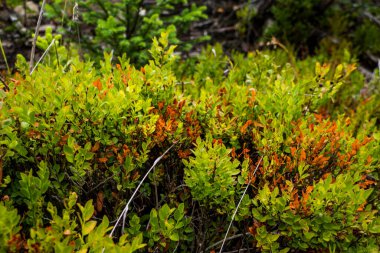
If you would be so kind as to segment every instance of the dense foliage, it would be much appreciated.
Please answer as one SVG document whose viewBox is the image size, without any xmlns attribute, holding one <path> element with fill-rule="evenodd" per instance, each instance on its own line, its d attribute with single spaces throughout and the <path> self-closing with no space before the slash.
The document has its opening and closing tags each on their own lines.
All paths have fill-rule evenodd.
<svg viewBox="0 0 380 253">
<path fill-rule="evenodd" d="M 193 3 L 189 4 L 187 0 L 180 0 L 158 1 L 148 2 L 143 0 L 133 1 L 129 0 L 115 1 L 103 1 L 91 0 L 75 2 L 71 1 L 56 0 L 47 5 L 46 17 L 58 23 L 59 27 L 58 31 L 65 36 L 65 42 L 76 42 L 85 53 L 89 53 L 92 58 L 102 56 L 101 52 L 105 51 L 109 52 L 113 51 L 115 55 L 120 56 L 125 52 L 134 64 L 143 64 L 147 62 L 149 58 L 148 50 L 151 45 L 152 38 L 159 35 L 162 31 L 166 30 L 170 32 L 169 41 L 181 46 L 182 51 L 189 51 L 195 43 L 207 39 L 205 36 L 185 41 L 181 41 L 179 38 L 184 36 L 189 29 L 191 24 L 207 17 L 204 13 L 206 8 L 205 6 L 197 6 Z"/>
<path fill-rule="evenodd" d="M 209 252 L 220 248 L 232 216 L 245 189 L 249 185 L 233 222 L 224 249 L 254 248 L 263 252 L 316 251 L 378 252 L 380 245 L 379 191 L 378 187 L 380 162 L 379 95 L 373 84 L 365 84 L 363 78 L 356 70 L 355 60 L 347 53 L 341 63 L 313 58 L 298 61 L 286 50 L 250 53 L 246 56 L 235 52 L 229 57 L 224 55 L 220 46 L 206 48 L 196 59 L 179 60 L 168 42 L 169 33 L 163 33 L 161 37 L 153 40 L 149 63 L 137 69 L 123 56 L 116 65 L 112 61 L 112 55 L 106 53 L 98 68 L 91 62 L 72 57 L 65 65 L 56 63 L 56 51 L 30 75 L 25 59 L 19 57 L 18 65 L 19 72 L 7 80 L 7 86 L 0 90 L 0 197 L 0 251 L 63 252 L 73 251 L 86 252 Z M 155 166 L 131 202 L 125 216 L 110 238 L 113 226 L 151 166 Z M 59 54 L 66 55 L 65 49 L 58 46 Z M 164 152 L 168 153 L 159 161 Z"/>
</svg>

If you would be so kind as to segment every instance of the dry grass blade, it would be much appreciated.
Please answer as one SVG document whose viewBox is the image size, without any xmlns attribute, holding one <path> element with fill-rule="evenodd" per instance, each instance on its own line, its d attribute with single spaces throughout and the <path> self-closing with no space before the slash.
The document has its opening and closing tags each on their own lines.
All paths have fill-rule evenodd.
<svg viewBox="0 0 380 253">
<path fill-rule="evenodd" d="M 242 197 L 241 197 L 237 206 L 231 219 L 231 221 L 228 228 L 222 243 L 219 253 L 221 253 L 223 249 L 223 247 L 227 238 L 227 236 L 232 225 L 232 224 L 242 200 L 246 193 L 248 188 L 250 185 L 252 178 L 250 178 L 248 183 L 243 193 Z M 254 176 L 258 168 L 261 163 L 262 159 L 262 157 L 261 157 L 257 165 L 253 174 L 253 176 Z"/>
<path fill-rule="evenodd" d="M 113 237 L 112 236 L 114 232 L 121 220 L 122 218 L 123 220 L 122 231 L 124 231 L 125 223 L 126 216 L 129 208 L 129 206 L 135 196 L 145 180 L 149 174 L 155 167 L 158 163 L 172 148 L 176 143 L 175 141 L 162 155 L 155 160 L 152 166 L 144 176 L 135 190 L 126 205 L 126 206 L 120 215 L 115 224 L 110 234 L 109 233 L 109 237 Z"/>
<path fill-rule="evenodd" d="M 30 74 L 31 75 L 37 67 L 40 62 L 48 52 L 53 44 L 55 43 L 55 39 L 53 39 L 46 50 L 45 51 L 34 67 L 31 71 Z"/>
<path fill-rule="evenodd" d="M 34 35 L 32 47 L 30 61 L 30 67 L 31 73 L 33 68 L 34 63 L 35 49 L 40 27 L 42 19 L 42 17 L 46 0 L 43 0 L 40 11 L 37 23 L 35 30 L 35 35 Z"/>
</svg>

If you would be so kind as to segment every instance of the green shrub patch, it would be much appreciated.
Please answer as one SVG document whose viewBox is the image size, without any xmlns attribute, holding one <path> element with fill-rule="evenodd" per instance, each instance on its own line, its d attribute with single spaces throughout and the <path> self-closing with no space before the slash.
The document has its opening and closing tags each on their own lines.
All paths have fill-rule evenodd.
<svg viewBox="0 0 380 253">
<path fill-rule="evenodd" d="M 116 65 L 107 53 L 99 64 L 72 59 L 64 66 L 52 61 L 41 64 L 31 75 L 20 57 L 18 65 L 20 71 L 7 80 L 9 88 L 0 90 L 0 251 L 65 252 L 214 252 L 219 250 L 231 221 L 232 225 L 223 247 L 224 251 L 242 248 L 265 252 L 314 252 L 318 251 L 345 252 L 378 252 L 380 244 L 379 189 L 380 148 L 379 115 L 380 101 L 376 90 L 366 94 L 359 92 L 365 87 L 364 78 L 356 70 L 355 62 L 349 58 L 344 62 L 319 62 L 317 57 L 296 61 L 284 50 L 253 52 L 245 56 L 237 52 L 225 57 L 220 46 L 207 47 L 199 56 L 185 60 L 178 59 L 168 41 L 169 33 L 163 33 L 159 39 L 153 39 L 149 63 L 138 69 L 123 56 Z M 241 199 L 240 205 L 232 221 L 232 215 Z M 248 183 L 248 192 L 243 195 Z"/>
</svg>

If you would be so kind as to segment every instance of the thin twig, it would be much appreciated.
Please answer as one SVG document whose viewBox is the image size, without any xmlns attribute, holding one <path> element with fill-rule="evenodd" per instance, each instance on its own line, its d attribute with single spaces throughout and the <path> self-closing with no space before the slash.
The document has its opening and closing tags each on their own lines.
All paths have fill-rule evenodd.
<svg viewBox="0 0 380 253">
<path fill-rule="evenodd" d="M 89 191 L 86 193 L 88 194 L 92 192 L 109 181 L 109 180 L 113 179 L 114 175 L 113 175 L 109 177 L 104 180 L 94 187 Z"/>
<path fill-rule="evenodd" d="M 364 11 L 366 12 L 363 12 L 363 15 L 366 17 L 378 26 L 380 27 L 380 20 L 369 12 L 368 11 Z"/>
<path fill-rule="evenodd" d="M 0 74 L 0 80 L 3 84 L 6 91 L 9 91 L 10 90 L 9 87 L 6 82 L 4 78 L 3 80 L 3 78 Z"/>
<path fill-rule="evenodd" d="M 178 242 L 175 248 L 172 253 L 175 253 L 178 248 L 179 244 L 179 242 Z"/>
<path fill-rule="evenodd" d="M 32 69 L 33 69 L 35 53 L 36 44 L 39 33 L 39 31 L 42 19 L 43 12 L 46 1 L 47 0 L 43 0 L 40 11 L 37 23 L 35 30 L 35 35 L 34 35 L 32 47 L 30 61 L 30 68 L 31 72 L 33 72 Z"/>
<path fill-rule="evenodd" d="M 374 79 L 375 75 L 367 69 L 365 67 L 359 66 L 358 69 L 359 72 L 361 72 L 361 74 L 368 80 L 366 81 Z"/>
<path fill-rule="evenodd" d="M 115 224 L 109 235 L 109 237 L 112 237 L 113 234 L 118 225 L 122 218 L 123 218 L 122 232 L 123 230 L 124 232 L 125 222 L 126 217 L 129 207 L 129 206 L 135 196 L 145 180 L 149 174 L 155 167 L 158 163 L 171 149 L 177 142 L 174 142 L 162 155 L 155 160 L 152 166 L 145 175 L 142 179 L 130 198 L 121 214 L 120 215 Z"/>
<path fill-rule="evenodd" d="M 252 248 L 241 248 L 243 249 L 236 250 L 225 252 L 226 253 L 237 253 L 244 252 L 248 251 L 249 253 L 250 249 L 254 249 Z"/>
<path fill-rule="evenodd" d="M 246 234 L 240 234 L 234 235 L 223 240 L 221 240 L 217 242 L 206 248 L 205 252 L 207 252 L 213 248 L 224 242 L 224 240 L 227 241 L 242 237 L 246 235 L 251 235 L 251 234 L 247 232 Z M 202 251 L 201 253 L 203 253 Z"/>
<path fill-rule="evenodd" d="M 53 44 L 55 43 L 55 39 L 53 39 L 48 47 L 43 54 L 34 67 L 31 71 L 30 74 L 31 75 L 34 71 L 40 62 L 48 52 Z"/>
<path fill-rule="evenodd" d="M 242 201 L 242 200 L 246 193 L 248 188 L 250 185 L 252 178 L 255 174 L 262 160 L 262 157 L 261 157 L 256 167 L 252 177 L 250 178 L 248 183 L 243 193 L 242 197 L 241 197 L 237 206 L 231 219 L 231 221 L 229 225 L 228 229 L 226 233 L 222 244 L 220 249 L 219 253 L 221 253 L 223 249 L 223 247 L 227 238 L 227 236 L 234 220 L 235 216 L 237 213 L 239 207 Z"/>
</svg>

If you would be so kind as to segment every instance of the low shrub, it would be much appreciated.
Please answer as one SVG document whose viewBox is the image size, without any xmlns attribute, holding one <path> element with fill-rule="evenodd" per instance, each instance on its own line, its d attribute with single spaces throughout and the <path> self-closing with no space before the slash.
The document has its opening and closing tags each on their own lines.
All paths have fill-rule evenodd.
<svg viewBox="0 0 380 253">
<path fill-rule="evenodd" d="M 9 86 L 0 92 L 0 176 L 1 188 L 0 223 L 5 224 L 0 235 L 1 249 L 9 251 L 64 252 L 68 251 L 163 252 L 199 252 L 219 249 L 230 222 L 234 222 L 224 248 L 237 249 L 244 243 L 250 248 L 263 251 L 379 251 L 379 188 L 380 133 L 378 129 L 379 101 L 376 94 L 365 96 L 359 93 L 365 82 L 356 71 L 354 62 L 319 63 L 316 57 L 293 62 L 286 51 L 256 52 L 244 56 L 236 53 L 227 58 L 218 46 L 206 48 L 199 57 L 185 61 L 178 59 L 168 41 L 169 34 L 153 40 L 149 63 L 138 69 L 122 56 L 114 66 L 108 53 L 96 68 L 93 63 L 73 59 L 65 66 L 50 63 L 40 65 L 31 75 L 20 57 L 19 72 L 7 80 Z M 120 223 L 116 222 L 140 182 L 141 187 Z M 242 203 L 232 221 L 232 215 L 240 199 Z M 249 183 L 248 194 L 241 196 Z M 153 165 L 152 173 L 142 180 Z M 158 160 L 174 144 L 173 149 Z"/>
</svg>

